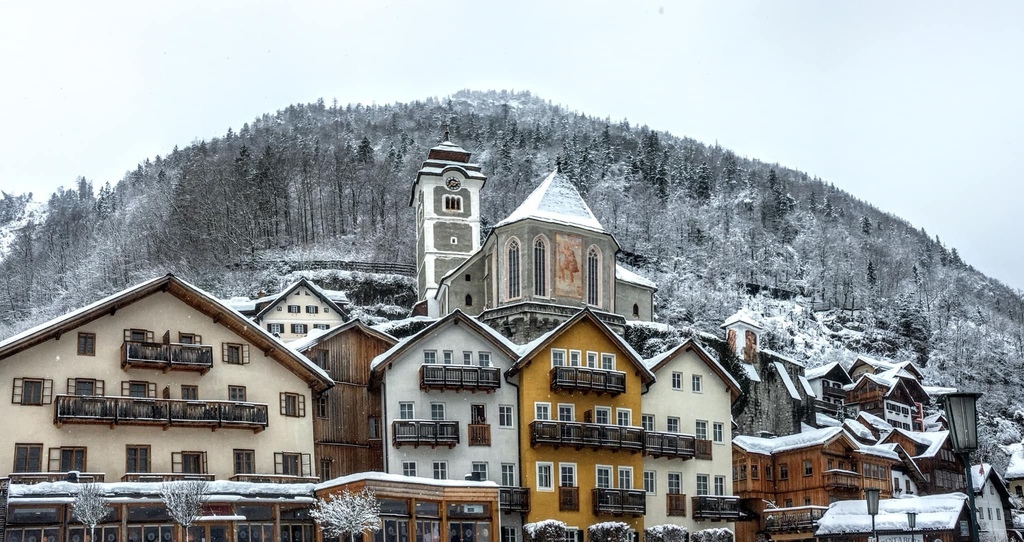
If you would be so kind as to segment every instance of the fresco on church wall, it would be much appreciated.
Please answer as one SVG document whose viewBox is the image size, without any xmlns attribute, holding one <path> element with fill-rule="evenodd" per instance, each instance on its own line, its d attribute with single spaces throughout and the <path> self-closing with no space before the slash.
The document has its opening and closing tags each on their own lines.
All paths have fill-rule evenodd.
<svg viewBox="0 0 1024 542">
<path fill-rule="evenodd" d="M 581 257 L 582 249 L 582 238 L 578 236 L 556 233 L 555 237 L 556 243 L 555 280 L 554 279 L 555 295 L 569 297 L 582 298 L 583 292 L 582 261 Z"/>
</svg>

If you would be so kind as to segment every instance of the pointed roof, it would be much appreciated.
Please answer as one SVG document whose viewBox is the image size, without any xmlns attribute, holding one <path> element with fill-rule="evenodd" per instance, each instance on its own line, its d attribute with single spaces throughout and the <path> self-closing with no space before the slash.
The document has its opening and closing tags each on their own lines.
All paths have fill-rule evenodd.
<svg viewBox="0 0 1024 542">
<path fill-rule="evenodd" d="M 316 392 L 325 390 L 333 385 L 333 381 L 325 371 L 311 362 L 297 351 L 281 342 L 260 326 L 206 292 L 171 274 L 167 274 L 126 289 L 91 304 L 13 336 L 0 342 L 0 361 L 51 339 L 58 339 L 63 334 L 107 315 L 112 315 L 118 310 L 157 293 L 169 293 L 194 309 L 202 313 L 262 350 L 267 357 L 272 357 L 309 385 Z"/>
<path fill-rule="evenodd" d="M 808 380 L 812 380 L 829 376 L 829 379 L 841 382 L 844 384 L 851 384 L 852 380 L 847 372 L 838 361 L 805 370 L 805 376 Z"/>
<path fill-rule="evenodd" d="M 739 384 L 732 375 L 699 344 L 691 338 L 663 353 L 643 361 L 646 367 L 650 369 L 652 373 L 656 373 L 682 352 L 692 352 L 724 382 L 729 390 L 732 401 L 736 401 L 741 393 Z"/>
<path fill-rule="evenodd" d="M 741 435 L 733 438 L 733 444 L 743 450 L 764 455 L 814 446 L 823 445 L 845 434 L 842 427 L 827 427 L 820 429 L 815 429 L 781 437 L 769 438 Z M 850 438 L 846 437 L 855 449 L 857 444 Z"/>
<path fill-rule="evenodd" d="M 556 224 L 573 226 L 601 233 L 607 233 L 570 180 L 566 175 L 556 170 L 548 175 L 520 206 L 507 217 L 494 226 L 498 227 L 527 219 L 532 219 Z"/>
<path fill-rule="evenodd" d="M 260 322 L 264 316 L 301 286 L 306 288 L 343 318 L 345 318 L 345 313 L 328 295 L 324 290 L 303 277 L 298 281 L 285 288 L 282 292 L 278 294 L 254 317 L 254 321 Z"/>
<path fill-rule="evenodd" d="M 738 323 L 742 323 L 757 330 L 762 330 L 764 329 L 753 317 L 746 309 L 741 309 L 726 319 L 724 323 L 719 327 L 724 329 Z"/>
</svg>

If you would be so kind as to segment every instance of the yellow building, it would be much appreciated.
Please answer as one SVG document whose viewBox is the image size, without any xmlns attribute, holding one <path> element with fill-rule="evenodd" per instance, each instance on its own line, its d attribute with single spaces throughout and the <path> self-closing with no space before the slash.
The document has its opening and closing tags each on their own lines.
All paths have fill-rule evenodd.
<svg viewBox="0 0 1024 542">
<path fill-rule="evenodd" d="M 641 393 L 655 379 L 635 351 L 606 326 L 589 307 L 525 347 L 523 355 L 507 372 L 508 377 L 518 377 L 519 402 L 523 418 L 520 431 L 521 469 L 523 485 L 530 491 L 530 510 L 523 521 L 530 522 L 556 518 L 577 531 L 576 540 L 582 540 L 582 531 L 594 524 L 609 521 L 622 521 L 638 532 L 642 531 L 646 497 L 639 480 L 643 471 L 643 431 L 638 424 L 641 413 Z"/>
</svg>

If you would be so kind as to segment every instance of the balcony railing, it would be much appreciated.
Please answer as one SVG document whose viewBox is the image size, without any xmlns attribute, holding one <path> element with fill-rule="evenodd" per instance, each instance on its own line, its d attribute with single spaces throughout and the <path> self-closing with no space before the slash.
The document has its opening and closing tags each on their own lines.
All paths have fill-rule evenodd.
<svg viewBox="0 0 1024 542">
<path fill-rule="evenodd" d="M 682 494 L 666 494 L 666 502 L 667 516 L 686 516 L 686 495 Z"/>
<path fill-rule="evenodd" d="M 266 404 L 219 401 L 194 401 L 123 397 L 57 395 L 55 403 L 55 413 L 54 422 L 59 426 L 65 423 L 84 424 L 134 425 L 149 425 L 189 427 L 227 428 L 250 429 L 258 433 L 268 426 L 268 408 Z"/>
<path fill-rule="evenodd" d="M 491 437 L 490 424 L 468 424 L 469 446 L 491 446 Z"/>
<path fill-rule="evenodd" d="M 636 451 L 642 450 L 644 442 L 642 428 L 602 424 L 536 420 L 530 424 L 531 436 L 531 445 L 546 444 L 557 446 L 573 446 L 579 449 L 584 447 L 605 448 L 616 450 L 621 449 Z"/>
<path fill-rule="evenodd" d="M 440 446 L 453 447 L 459 443 L 459 427 L 457 421 L 400 420 L 394 420 L 392 427 L 392 441 L 395 446 L 409 445 L 416 446 L 425 445 L 433 447 Z"/>
<path fill-rule="evenodd" d="M 46 482 L 56 482 L 69 481 L 69 472 L 13 472 L 7 475 L 11 483 L 18 484 L 34 484 Z M 104 482 L 105 473 L 83 472 L 77 472 L 76 481 L 80 483 L 85 483 Z"/>
<path fill-rule="evenodd" d="M 560 366 L 551 368 L 550 375 L 550 390 L 559 390 L 607 393 L 614 395 L 624 393 L 626 388 L 625 381 L 625 373 L 621 372 L 585 367 Z"/>
<path fill-rule="evenodd" d="M 646 511 L 646 493 L 641 490 L 611 489 L 605 488 L 597 488 L 592 490 L 593 510 L 594 515 L 606 514 L 619 515 L 629 514 L 636 516 L 644 515 Z"/>
<path fill-rule="evenodd" d="M 424 389 L 479 390 L 490 391 L 500 388 L 501 380 L 500 368 L 459 365 L 442 365 L 430 364 L 421 366 L 420 375 L 420 386 Z"/>
<path fill-rule="evenodd" d="M 724 520 L 731 520 L 739 518 L 739 498 L 735 496 L 696 496 L 692 498 L 692 518 L 697 519 Z"/>
<path fill-rule="evenodd" d="M 650 431 L 645 431 L 645 442 L 644 453 L 655 458 L 662 457 L 688 459 L 694 458 L 695 454 L 695 437 L 692 435 L 673 433 Z"/>
<path fill-rule="evenodd" d="M 825 472 L 825 486 L 827 489 L 846 490 L 857 490 L 861 488 L 862 480 L 859 474 L 847 472 Z"/>
<path fill-rule="evenodd" d="M 815 399 L 813 403 L 817 411 L 836 417 L 844 410 L 844 405 L 821 400 Z"/>
<path fill-rule="evenodd" d="M 139 341 L 124 341 L 122 345 L 122 368 L 142 368 L 159 369 L 165 372 L 172 370 L 197 371 L 204 374 L 213 367 L 213 346 L 185 344 L 169 344 Z"/>
<path fill-rule="evenodd" d="M 771 532 L 790 531 L 807 531 L 816 529 L 817 523 L 829 508 L 824 506 L 803 506 L 780 509 L 767 509 L 763 511 L 765 529 Z"/>
<path fill-rule="evenodd" d="M 579 487 L 559 487 L 559 511 L 579 511 Z"/>
<path fill-rule="evenodd" d="M 712 450 L 713 446 L 711 440 L 695 439 L 695 458 L 703 460 L 712 460 Z"/>
<path fill-rule="evenodd" d="M 207 473 L 126 473 L 120 478 L 124 482 L 158 482 L 181 481 L 211 481 L 215 480 L 215 475 Z"/>
<path fill-rule="evenodd" d="M 529 488 L 513 487 L 501 487 L 499 490 L 499 502 L 500 508 L 504 513 L 519 512 L 529 512 L 530 508 L 529 492 Z"/>
<path fill-rule="evenodd" d="M 233 481 L 260 483 L 314 483 L 319 481 L 319 477 L 311 476 L 285 475 L 277 474 L 268 474 L 249 473 L 245 474 L 236 474 L 228 478 Z"/>
</svg>

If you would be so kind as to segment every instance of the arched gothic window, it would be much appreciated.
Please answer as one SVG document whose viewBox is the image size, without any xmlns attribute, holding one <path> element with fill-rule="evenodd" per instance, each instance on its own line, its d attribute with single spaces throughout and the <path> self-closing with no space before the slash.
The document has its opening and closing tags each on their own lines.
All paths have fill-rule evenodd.
<svg viewBox="0 0 1024 542">
<path fill-rule="evenodd" d="M 547 243 L 543 237 L 538 237 L 535 242 L 534 247 L 534 296 L 547 297 Z"/>
<path fill-rule="evenodd" d="M 587 304 L 598 306 L 599 302 L 600 264 L 600 255 L 598 249 L 592 246 L 588 251 L 587 260 Z"/>
<path fill-rule="evenodd" d="M 507 260 L 507 299 L 513 299 L 521 297 L 520 282 L 520 245 L 518 240 L 514 238 L 508 243 Z"/>
</svg>

